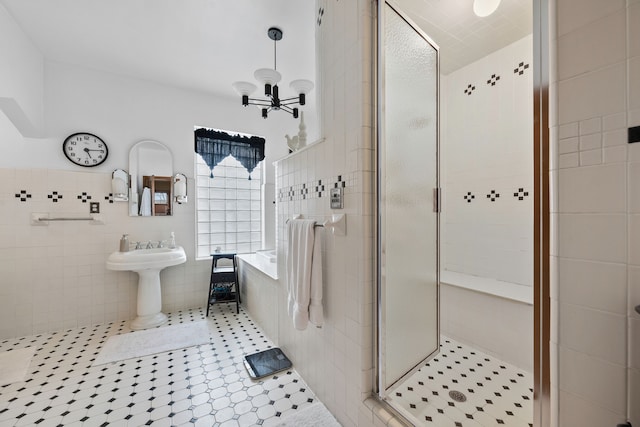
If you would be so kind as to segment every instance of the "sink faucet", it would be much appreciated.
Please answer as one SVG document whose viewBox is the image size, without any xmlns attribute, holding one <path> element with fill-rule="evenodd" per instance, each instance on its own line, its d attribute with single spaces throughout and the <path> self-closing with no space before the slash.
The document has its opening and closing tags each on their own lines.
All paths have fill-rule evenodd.
<svg viewBox="0 0 640 427">
<path fill-rule="evenodd" d="M 152 243 L 150 242 L 152 241 L 148 241 L 147 246 L 146 244 L 146 249 L 152 249 L 153 247 Z"/>
<path fill-rule="evenodd" d="M 135 249 L 138 250 L 138 249 L 142 249 L 142 246 L 140 241 L 137 241 L 136 244 Z"/>
<path fill-rule="evenodd" d="M 160 240 L 159 242 L 158 240 L 157 248 L 163 248 L 164 246 L 164 244 L 162 240 Z"/>
</svg>

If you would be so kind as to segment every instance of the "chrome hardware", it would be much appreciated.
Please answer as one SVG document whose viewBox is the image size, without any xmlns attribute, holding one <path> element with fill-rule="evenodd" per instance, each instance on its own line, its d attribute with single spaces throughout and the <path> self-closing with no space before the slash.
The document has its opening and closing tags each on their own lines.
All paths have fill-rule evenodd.
<svg viewBox="0 0 640 427">
<path fill-rule="evenodd" d="M 152 249 L 153 247 L 151 240 L 150 242 L 149 240 L 146 246 L 146 249 Z"/>
<path fill-rule="evenodd" d="M 441 209 L 440 200 L 440 188 L 433 188 L 433 212 L 438 213 L 439 213 Z"/>
<path fill-rule="evenodd" d="M 165 241 L 160 240 L 159 242 L 158 240 L 157 248 L 162 248 L 164 247 L 164 243 L 163 242 Z"/>
<path fill-rule="evenodd" d="M 142 249 L 142 245 L 140 241 L 137 241 L 136 244 L 135 248 L 136 250 L 141 249 Z"/>
</svg>

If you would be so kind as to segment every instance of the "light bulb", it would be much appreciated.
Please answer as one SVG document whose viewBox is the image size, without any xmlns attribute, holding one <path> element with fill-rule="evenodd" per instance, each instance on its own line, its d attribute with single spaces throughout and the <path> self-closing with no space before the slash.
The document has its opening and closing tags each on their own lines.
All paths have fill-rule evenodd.
<svg viewBox="0 0 640 427">
<path fill-rule="evenodd" d="M 242 81 L 238 81 L 233 83 L 232 86 L 236 91 L 239 95 L 251 95 L 257 88 L 255 85 L 249 82 Z"/>
<path fill-rule="evenodd" d="M 498 7 L 501 1 L 502 0 L 474 0 L 473 10 L 476 15 L 480 17 L 485 17 L 491 15 Z"/>
<path fill-rule="evenodd" d="M 278 83 L 281 79 L 281 74 L 277 70 L 273 69 L 266 68 L 262 68 L 255 71 L 254 76 L 257 80 L 264 84 L 274 85 Z"/>
</svg>

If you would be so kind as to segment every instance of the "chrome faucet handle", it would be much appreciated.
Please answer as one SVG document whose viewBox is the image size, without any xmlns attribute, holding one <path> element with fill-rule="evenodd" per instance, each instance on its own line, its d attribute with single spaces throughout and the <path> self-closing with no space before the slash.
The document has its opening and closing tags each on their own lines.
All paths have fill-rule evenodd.
<svg viewBox="0 0 640 427">
<path fill-rule="evenodd" d="M 153 247 L 151 240 L 150 242 L 149 240 L 146 246 L 146 249 L 152 249 Z"/>
<path fill-rule="evenodd" d="M 164 243 L 163 242 L 165 241 L 160 240 L 159 242 L 158 240 L 157 248 L 162 248 L 164 247 Z"/>
<path fill-rule="evenodd" d="M 138 250 L 138 249 L 142 249 L 142 246 L 140 241 L 137 241 L 136 244 L 135 249 Z"/>
</svg>

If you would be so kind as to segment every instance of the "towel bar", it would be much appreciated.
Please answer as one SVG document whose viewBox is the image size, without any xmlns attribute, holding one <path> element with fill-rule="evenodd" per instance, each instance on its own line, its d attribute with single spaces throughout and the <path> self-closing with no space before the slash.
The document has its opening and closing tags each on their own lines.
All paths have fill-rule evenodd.
<svg viewBox="0 0 640 427">
<path fill-rule="evenodd" d="M 51 217 L 49 213 L 31 213 L 31 225 L 42 225 L 46 226 L 49 225 L 49 222 L 56 221 L 90 221 L 91 224 L 104 224 L 104 220 L 100 215 L 82 216 L 73 216 L 73 214 L 63 214 L 68 216 Z"/>
<path fill-rule="evenodd" d="M 321 223 L 316 223 L 315 227 L 331 228 L 333 234 L 342 236 L 346 235 L 346 214 L 333 214 L 330 220 L 327 220 Z M 299 214 L 294 216 L 292 219 L 301 219 L 303 218 L 301 214 Z M 290 219 L 286 219 L 286 223 L 288 223 Z"/>
</svg>

